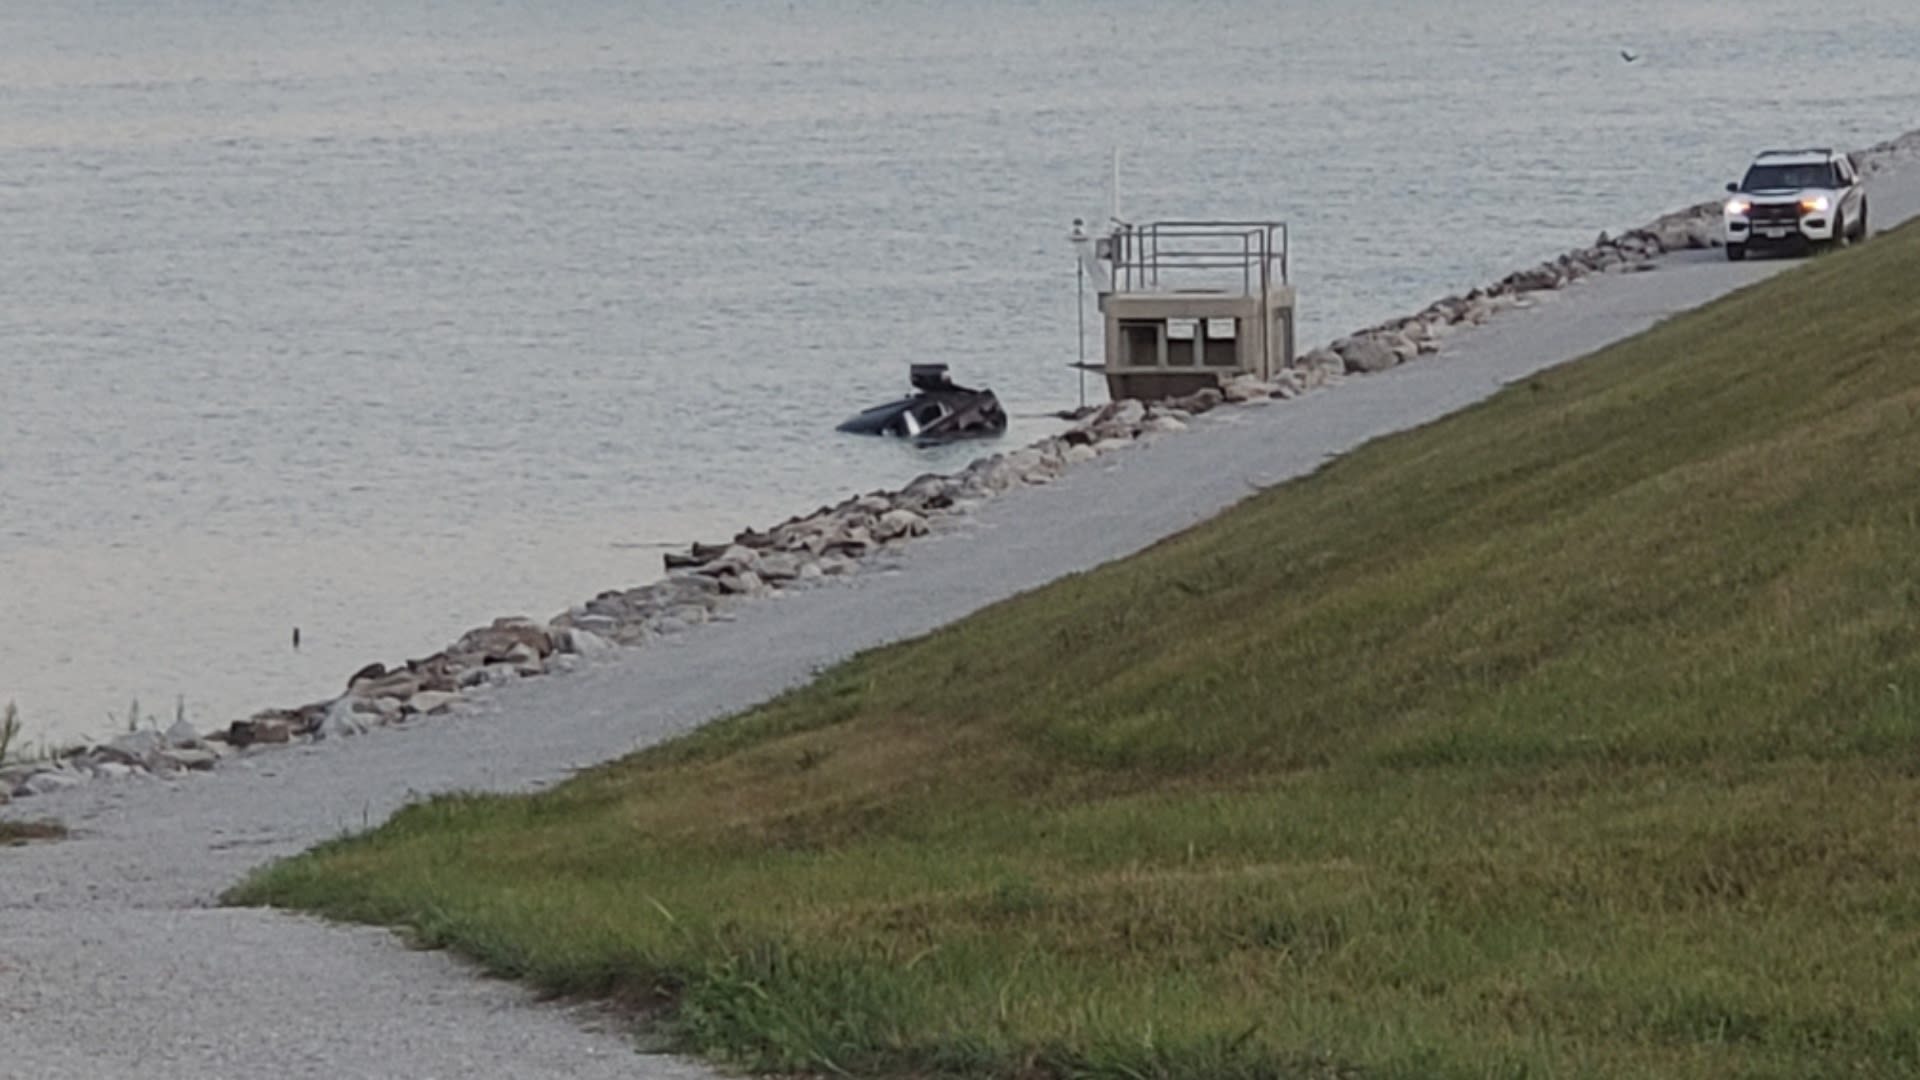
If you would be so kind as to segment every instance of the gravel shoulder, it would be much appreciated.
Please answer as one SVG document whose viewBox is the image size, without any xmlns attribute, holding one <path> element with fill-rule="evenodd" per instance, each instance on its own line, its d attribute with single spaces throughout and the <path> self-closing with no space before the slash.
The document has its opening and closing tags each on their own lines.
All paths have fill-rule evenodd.
<svg viewBox="0 0 1920 1080">
<path fill-rule="evenodd" d="M 693 1062 L 640 1052 L 629 1038 L 575 1011 L 533 1003 L 521 989 L 472 977 L 447 956 L 407 950 L 386 931 L 334 927 L 281 913 L 217 908 L 215 896 L 258 863 L 376 823 L 405 802 L 436 790 L 533 788 L 762 700 L 861 650 L 921 634 L 1008 596 L 1130 554 L 1382 434 L 1418 426 L 1482 399 L 1506 383 L 1586 354 L 1797 263 L 1771 260 L 1731 265 L 1712 251 L 1661 257 L 1650 272 L 1599 275 L 1449 340 L 1438 355 L 1287 403 L 1224 409 L 1196 418 L 1191 432 L 1163 437 L 1078 467 L 1053 484 L 1014 491 L 848 580 L 754 604 L 735 622 L 706 625 L 670 642 L 597 660 L 571 676 L 504 688 L 474 715 L 417 722 L 360 738 L 250 755 L 212 773 L 175 780 L 94 784 L 38 798 L 18 811 L 65 820 L 74 834 L 62 842 L 0 851 L 0 1074 L 41 1078 L 202 1077 L 690 1077 L 715 1075 Z M 1881 174 L 1871 192 L 1877 226 L 1888 228 L 1920 213 L 1920 169 Z"/>
</svg>

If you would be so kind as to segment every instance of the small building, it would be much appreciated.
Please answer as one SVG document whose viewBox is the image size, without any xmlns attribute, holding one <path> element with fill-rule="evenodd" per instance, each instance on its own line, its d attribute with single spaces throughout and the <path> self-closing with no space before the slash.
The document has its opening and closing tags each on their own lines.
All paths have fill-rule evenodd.
<svg viewBox="0 0 1920 1080">
<path fill-rule="evenodd" d="M 1105 265 L 1092 266 L 1104 321 L 1104 363 L 1086 366 L 1104 374 L 1111 398 L 1153 400 L 1182 396 L 1242 374 L 1271 381 L 1293 362 L 1295 346 L 1295 293 L 1288 280 L 1287 226 L 1280 222 L 1164 221 L 1144 224 L 1117 224 L 1110 235 L 1086 245 L 1084 231 L 1076 229 L 1084 264 L 1094 259 Z"/>
</svg>

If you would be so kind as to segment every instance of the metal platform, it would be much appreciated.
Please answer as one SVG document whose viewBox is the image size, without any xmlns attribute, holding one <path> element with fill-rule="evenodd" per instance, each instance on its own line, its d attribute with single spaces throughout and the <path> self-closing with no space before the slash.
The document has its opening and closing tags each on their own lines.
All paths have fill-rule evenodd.
<svg viewBox="0 0 1920 1080">
<path fill-rule="evenodd" d="M 1141 224 L 1121 223 L 1092 245 L 1092 256 L 1104 264 L 1096 275 L 1104 324 L 1104 364 L 1086 366 L 1104 374 L 1111 398 L 1154 400 L 1184 395 L 1240 374 L 1271 380 L 1294 360 L 1296 295 L 1289 281 L 1287 224 L 1276 221 L 1168 221 Z"/>
</svg>

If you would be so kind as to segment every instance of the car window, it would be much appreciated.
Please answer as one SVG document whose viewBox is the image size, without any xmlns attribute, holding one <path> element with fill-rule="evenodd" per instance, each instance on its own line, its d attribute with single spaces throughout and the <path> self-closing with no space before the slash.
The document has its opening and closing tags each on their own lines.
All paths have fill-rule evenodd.
<svg viewBox="0 0 1920 1080">
<path fill-rule="evenodd" d="M 1751 167 L 1742 185 L 1743 190 L 1756 191 L 1831 187 L 1836 186 L 1836 168 L 1830 163 L 1786 165 L 1757 164 Z"/>
</svg>

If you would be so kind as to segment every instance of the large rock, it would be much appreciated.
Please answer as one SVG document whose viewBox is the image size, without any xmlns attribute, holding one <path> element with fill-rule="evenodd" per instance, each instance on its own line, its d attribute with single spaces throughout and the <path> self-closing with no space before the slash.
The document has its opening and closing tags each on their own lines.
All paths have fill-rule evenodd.
<svg viewBox="0 0 1920 1080">
<path fill-rule="evenodd" d="M 653 612 L 631 607 L 624 619 L 598 614 L 584 614 L 571 623 L 571 627 L 588 631 L 604 638 L 610 636 L 618 627 L 624 623 L 642 619 Z"/>
<path fill-rule="evenodd" d="M 422 691 L 448 692 L 457 688 L 459 676 L 467 668 L 478 665 L 474 658 L 453 656 L 442 651 L 424 659 L 407 661 L 407 670 L 418 682 L 418 689 Z"/>
<path fill-rule="evenodd" d="M 142 730 L 124 734 L 93 750 L 93 754 L 98 760 L 114 761 L 131 766 L 150 767 L 156 755 L 168 745 L 165 737 L 161 732 L 153 730 Z"/>
<path fill-rule="evenodd" d="M 1511 292 L 1522 293 L 1552 290 L 1562 287 L 1564 282 L 1558 270 L 1552 264 L 1548 264 L 1510 275 L 1502 282 Z"/>
<path fill-rule="evenodd" d="M 1344 357 L 1330 348 L 1322 347 L 1311 351 L 1299 359 L 1298 366 L 1305 371 L 1326 370 L 1341 372 L 1345 370 Z"/>
<path fill-rule="evenodd" d="M 912 511 L 903 509 L 894 509 L 881 516 L 875 526 L 874 535 L 882 543 L 910 537 L 925 535 L 930 527 L 926 518 Z"/>
<path fill-rule="evenodd" d="M 366 698 L 393 697 L 404 701 L 422 689 L 421 681 L 412 671 L 398 671 L 378 678 L 359 680 L 350 685 L 349 691 L 352 695 Z"/>
<path fill-rule="evenodd" d="M 728 545 L 714 545 L 695 542 L 687 553 L 666 552 L 663 557 L 664 568 L 670 572 L 683 569 L 698 567 L 720 556 L 726 549 Z"/>
<path fill-rule="evenodd" d="M 746 529 L 735 535 L 732 546 L 743 547 L 757 551 L 770 548 L 775 544 L 775 538 L 771 532 L 762 532 L 751 529 Z"/>
<path fill-rule="evenodd" d="M 664 606 L 668 607 L 687 602 L 697 602 L 719 591 L 719 586 L 713 578 L 694 573 L 672 575 L 660 586 L 665 602 Z"/>
<path fill-rule="evenodd" d="M 616 647 L 609 641 L 590 630 L 580 627 L 572 627 L 559 634 L 558 644 L 563 652 L 586 656 L 598 655 L 612 650 Z"/>
<path fill-rule="evenodd" d="M 240 749 L 255 745 L 289 743 L 294 732 L 294 722 L 287 715 L 263 714 L 247 720 L 235 721 L 229 727 L 226 740 L 230 746 Z"/>
<path fill-rule="evenodd" d="M 954 491 L 958 485 L 951 478 L 934 474 L 923 474 L 905 487 L 896 498 L 896 504 L 911 509 L 926 511 L 943 509 L 952 505 Z"/>
<path fill-rule="evenodd" d="M 1222 381 L 1220 389 L 1225 401 L 1231 403 L 1242 403 L 1268 398 L 1271 393 L 1271 387 L 1252 375 L 1237 375 Z"/>
<path fill-rule="evenodd" d="M 602 637 L 602 641 L 607 641 L 612 646 L 620 646 L 637 648 L 646 645 L 652 636 L 648 628 L 649 623 L 645 620 L 637 620 L 614 628 L 610 637 Z"/>
<path fill-rule="evenodd" d="M 870 529 L 864 525 L 842 523 L 828 538 L 820 550 L 820 555 L 835 554 L 857 558 L 868 554 L 878 543 Z"/>
<path fill-rule="evenodd" d="M 703 624 L 710 620 L 713 609 L 706 604 L 683 604 L 671 608 L 665 613 L 665 617 L 680 620 L 690 626 Z M 838 557 L 828 556 L 821 561 L 834 561 Z"/>
<path fill-rule="evenodd" d="M 169 727 L 164 734 L 165 742 L 172 747 L 187 748 L 200 746 L 203 740 L 195 727 L 189 722 L 182 718 Z"/>
<path fill-rule="evenodd" d="M 62 769 L 40 772 L 28 777 L 14 794 L 37 795 L 45 795 L 79 786 L 85 780 L 80 774 Z"/>
<path fill-rule="evenodd" d="M 783 553 L 775 553 L 761 556 L 757 571 L 764 580 L 773 583 L 790 581 L 801 577 L 802 559 L 795 555 Z"/>
<path fill-rule="evenodd" d="M 1390 369 L 1400 364 L 1400 358 L 1388 344 L 1378 338 L 1370 336 L 1348 340 L 1337 348 L 1348 373 L 1376 373 Z"/>
<path fill-rule="evenodd" d="M 963 474 L 965 485 L 971 490 L 985 494 L 1000 492 L 1010 489 L 1022 482 L 1022 478 L 1017 468 L 1012 465 L 1003 454 L 973 462 Z"/>
<path fill-rule="evenodd" d="M 790 550 L 816 556 L 823 552 L 840 529 L 840 524 L 831 517 L 810 521 L 803 525 L 795 527 L 789 538 Z"/>
<path fill-rule="evenodd" d="M 730 547 L 719 557 L 700 567 L 697 573 L 704 576 L 717 578 L 744 572 L 758 572 L 761 556 L 755 549 L 741 545 L 735 545 Z"/>
<path fill-rule="evenodd" d="M 507 652 L 505 659 L 523 677 L 533 677 L 543 674 L 546 669 L 542 653 L 527 644 L 519 644 Z"/>
<path fill-rule="evenodd" d="M 754 570 L 743 569 L 736 572 L 726 574 L 718 578 L 722 591 L 729 594 L 740 595 L 756 595 L 766 592 L 768 587 L 765 582 Z"/>
<path fill-rule="evenodd" d="M 544 628 L 528 620 L 508 618 L 495 621 L 492 625 L 468 631 L 448 652 L 463 657 L 472 657 L 481 665 L 507 660 L 515 648 L 524 647 L 533 651 L 538 657 L 543 658 L 553 652 L 553 644 Z"/>
<path fill-rule="evenodd" d="M 377 722 L 381 724 L 391 723 L 400 719 L 404 711 L 402 702 L 398 699 L 387 697 L 368 698 L 356 697 L 353 704 L 354 712 L 377 718 Z M 478 673 L 484 678 L 484 669 L 472 669 Z"/>
<path fill-rule="evenodd" d="M 1008 455 L 1008 464 L 1025 483 L 1044 484 L 1057 476 L 1062 463 L 1057 454 L 1050 454 L 1042 447 L 1029 447 Z M 915 513 L 903 508 L 881 516 L 876 525 L 876 533 L 885 534 L 890 528 L 886 523 L 893 513 Z M 895 521 L 904 520 L 895 517 Z"/>
<path fill-rule="evenodd" d="M 522 676 L 517 666 L 510 663 L 499 663 L 480 668 L 475 668 L 463 673 L 461 689 L 468 689 L 484 685 L 497 687 L 506 685 L 519 680 Z M 396 713 L 400 703 L 395 701 Z"/>
<path fill-rule="evenodd" d="M 353 709 L 353 695 L 346 695 L 332 703 L 312 733 L 315 738 L 320 740 L 348 737 L 363 734 L 370 730 L 369 726 Z"/>
<path fill-rule="evenodd" d="M 462 700 L 460 694 L 428 691 L 417 695 L 407 704 L 413 712 L 424 715 L 433 715 L 447 712 L 453 705 Z"/>
<path fill-rule="evenodd" d="M 1217 387 L 1204 387 L 1186 395 L 1172 400 L 1167 403 L 1191 415 L 1200 415 L 1218 407 L 1225 400 L 1222 393 Z"/>
</svg>

